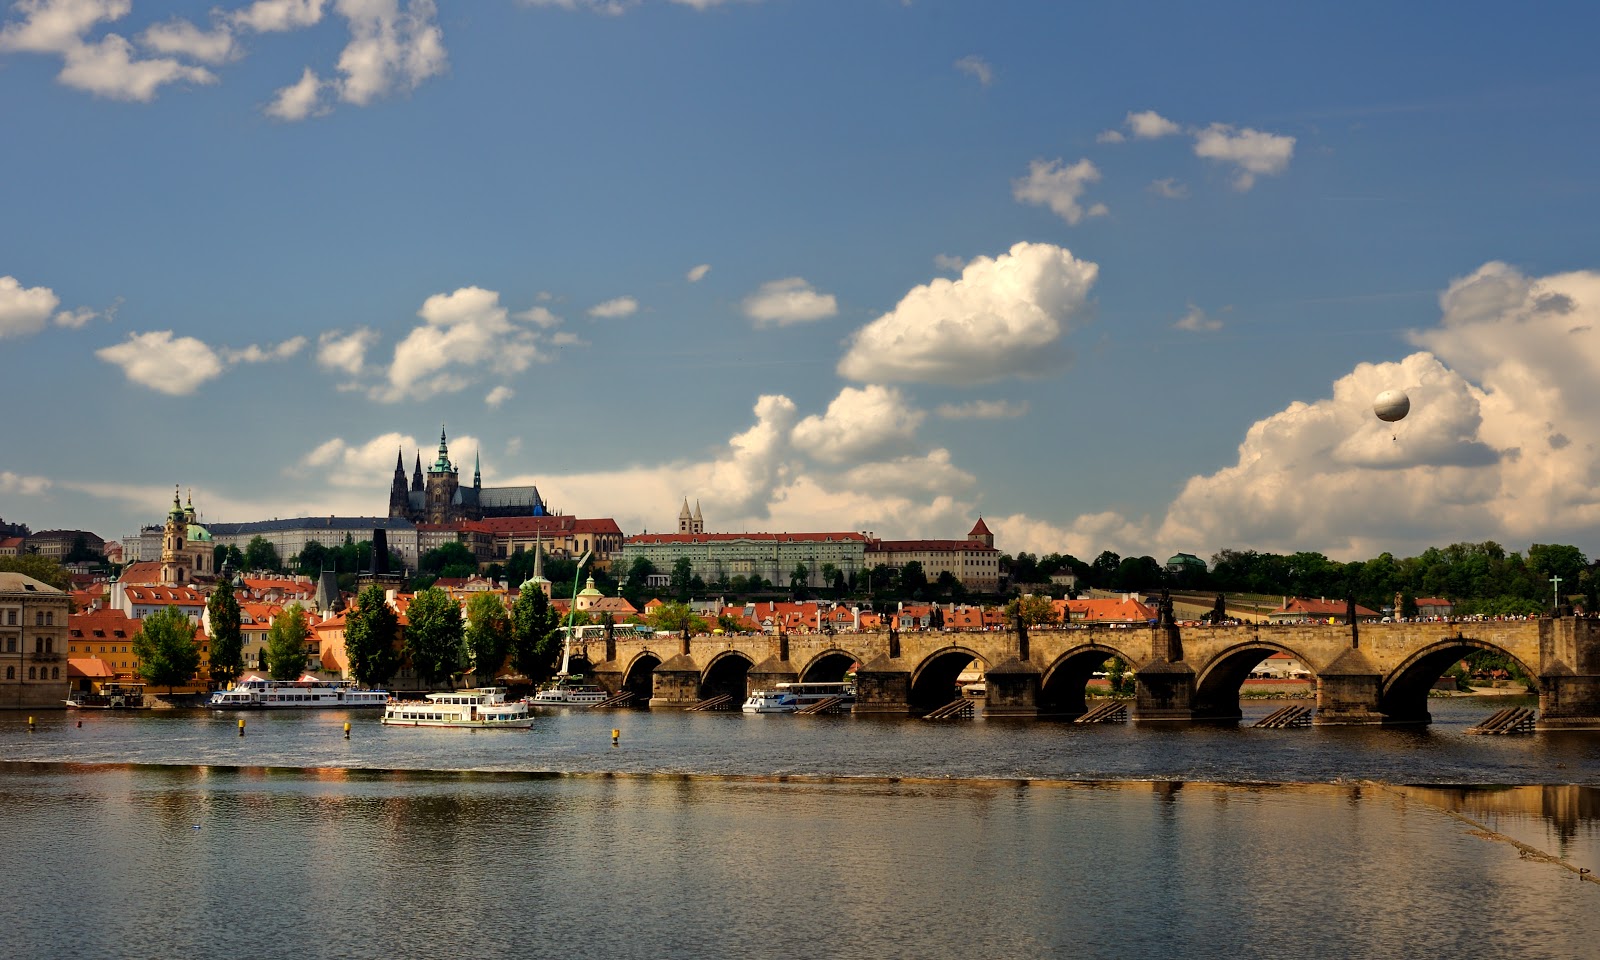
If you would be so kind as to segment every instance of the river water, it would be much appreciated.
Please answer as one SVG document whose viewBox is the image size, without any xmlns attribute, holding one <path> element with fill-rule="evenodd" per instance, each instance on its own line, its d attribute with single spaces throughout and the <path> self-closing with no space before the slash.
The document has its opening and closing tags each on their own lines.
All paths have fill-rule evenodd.
<svg viewBox="0 0 1600 960">
<path fill-rule="evenodd" d="M 382 728 L 372 713 L 218 714 L 196 711 L 40 715 L 31 733 L 23 716 L 0 715 L 0 840 L 9 891 L 0 897 L 0 957 L 910 957 L 1600 957 L 1600 887 L 1576 871 L 1600 869 L 1600 733 L 1472 738 L 1464 728 L 1511 701 L 1434 700 L 1431 728 L 1378 730 L 1107 725 L 630 712 L 546 713 L 527 732 Z M 1281 704 L 1245 702 L 1247 720 Z"/>
</svg>

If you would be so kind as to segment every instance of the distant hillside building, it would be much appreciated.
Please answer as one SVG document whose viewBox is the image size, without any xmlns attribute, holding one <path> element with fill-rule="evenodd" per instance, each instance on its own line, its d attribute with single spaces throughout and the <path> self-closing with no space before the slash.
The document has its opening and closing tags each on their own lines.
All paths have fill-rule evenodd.
<svg viewBox="0 0 1600 960">
<path fill-rule="evenodd" d="M 994 535 L 980 517 L 964 540 L 869 540 L 864 560 L 869 568 L 882 564 L 899 571 L 912 561 L 919 563 L 929 583 L 936 582 L 942 573 L 948 572 L 967 589 L 979 592 L 998 592 L 1000 583 L 999 552 L 994 546 Z"/>
<path fill-rule="evenodd" d="M 327 516 L 234 523 L 213 523 L 209 530 L 216 544 L 235 547 L 242 553 L 246 552 L 252 538 L 260 536 L 273 546 L 280 560 L 285 562 L 297 555 L 313 540 L 329 548 L 341 547 L 348 537 L 353 544 L 373 542 L 375 531 L 383 530 L 389 551 L 398 555 L 408 569 L 416 570 L 420 556 L 417 526 L 404 518 L 382 517 L 349 517 Z"/>
<path fill-rule="evenodd" d="M 419 450 L 414 471 L 408 485 L 403 466 L 403 451 L 397 451 L 397 461 L 391 484 L 388 513 L 391 518 L 403 518 L 417 524 L 446 524 L 500 517 L 546 516 L 548 512 L 536 486 L 484 488 L 481 482 L 481 460 L 476 458 L 472 486 L 461 486 L 458 466 L 450 460 L 445 433 L 443 427 L 436 458 L 424 477 Z"/>
</svg>

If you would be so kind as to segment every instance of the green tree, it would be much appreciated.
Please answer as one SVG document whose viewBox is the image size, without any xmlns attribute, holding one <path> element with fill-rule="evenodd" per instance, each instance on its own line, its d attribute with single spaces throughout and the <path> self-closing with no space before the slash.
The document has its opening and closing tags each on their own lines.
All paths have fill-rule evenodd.
<svg viewBox="0 0 1600 960">
<path fill-rule="evenodd" d="M 62 590 L 70 590 L 70 576 L 61 564 L 52 559 L 33 554 L 14 556 L 0 556 L 0 572 L 13 572 L 23 574 Z"/>
<path fill-rule="evenodd" d="M 900 590 L 905 594 L 914 599 L 926 599 L 929 584 L 923 567 L 920 561 L 912 560 L 903 565 L 899 575 Z"/>
<path fill-rule="evenodd" d="M 351 673 L 358 684 L 368 688 L 382 687 L 389 682 L 401 666 L 401 657 L 397 647 L 399 633 L 398 618 L 388 605 L 382 588 L 373 583 L 359 594 L 355 609 L 346 613 L 345 644 Z"/>
<path fill-rule="evenodd" d="M 679 557 L 674 563 L 669 584 L 669 593 L 680 602 L 686 602 L 691 598 L 693 573 L 692 561 L 687 557 Z"/>
<path fill-rule="evenodd" d="M 74 537 L 70 550 L 63 559 L 67 563 L 73 563 L 101 559 L 101 555 L 93 550 L 88 545 L 87 539 L 83 534 L 79 534 Z"/>
<path fill-rule="evenodd" d="M 479 592 L 468 601 L 466 612 L 466 644 L 476 681 L 480 685 L 490 684 L 505 661 L 510 648 L 511 632 L 510 617 L 501 597 L 493 592 Z"/>
<path fill-rule="evenodd" d="M 306 641 L 310 634 L 310 628 L 305 610 L 297 603 L 293 603 L 283 609 L 273 620 L 268 630 L 265 651 L 269 675 L 273 679 L 283 681 L 295 680 L 304 672 L 307 662 Z"/>
<path fill-rule="evenodd" d="M 537 684 L 550 676 L 554 668 L 554 659 L 560 644 L 559 617 L 542 590 L 529 588 L 521 592 L 512 607 L 510 644 L 512 664 L 517 671 Z"/>
<path fill-rule="evenodd" d="M 1027 595 L 1012 599 L 1003 610 L 1007 625 L 1013 624 L 1020 612 L 1024 622 L 1030 626 L 1049 624 L 1056 621 L 1055 609 L 1049 597 L 1040 595 Z"/>
<path fill-rule="evenodd" d="M 251 570 L 273 571 L 281 571 L 281 563 L 275 547 L 261 535 L 255 535 L 249 542 L 243 556 L 245 567 Z"/>
<path fill-rule="evenodd" d="M 467 655 L 463 639 L 463 626 L 460 605 L 447 592 L 438 588 L 430 588 L 417 594 L 408 608 L 408 624 L 405 634 L 404 646 L 413 668 L 424 683 L 432 686 L 463 670 Z"/>
<path fill-rule="evenodd" d="M 657 608 L 650 618 L 651 625 L 658 631 L 678 633 L 687 625 L 691 633 L 705 633 L 708 626 L 704 619 L 691 611 L 686 603 L 666 602 Z"/>
<path fill-rule="evenodd" d="M 216 686 L 225 686 L 239 677 L 243 670 L 242 635 L 240 611 L 231 583 L 224 581 L 217 585 L 207 602 L 210 630 L 209 672 L 211 683 Z"/>
<path fill-rule="evenodd" d="M 423 554 L 419 561 L 421 572 L 434 575 L 438 577 L 461 578 L 470 576 L 477 572 L 477 561 L 475 556 L 465 544 L 458 542 L 450 542 Z"/>
<path fill-rule="evenodd" d="M 168 606 L 144 618 L 132 641 L 133 651 L 137 661 L 139 673 L 147 683 L 167 687 L 169 696 L 175 685 L 188 682 L 199 668 L 200 654 L 195 639 L 196 627 L 181 610 L 174 606 Z"/>
<path fill-rule="evenodd" d="M 294 560 L 294 570 L 301 575 L 316 576 L 333 561 L 332 566 L 337 570 L 337 554 L 317 540 L 308 540 Z"/>
</svg>

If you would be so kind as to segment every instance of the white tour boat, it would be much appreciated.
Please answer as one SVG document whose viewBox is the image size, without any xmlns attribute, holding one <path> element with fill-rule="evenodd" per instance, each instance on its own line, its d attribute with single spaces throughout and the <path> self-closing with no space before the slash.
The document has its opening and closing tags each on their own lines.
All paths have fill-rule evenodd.
<svg viewBox="0 0 1600 960">
<path fill-rule="evenodd" d="M 427 694 L 425 700 L 396 702 L 387 705 L 381 721 L 384 725 L 421 727 L 444 727 L 482 729 L 526 729 L 532 725 L 527 701 L 506 702 L 504 687 L 485 687 Z"/>
<path fill-rule="evenodd" d="M 207 703 L 211 709 L 330 709 L 375 708 L 384 706 L 390 698 L 389 692 L 381 689 L 357 689 L 353 682 L 321 680 L 307 675 L 296 681 L 278 681 L 251 675 L 238 682 L 230 689 L 215 691 Z"/>
<path fill-rule="evenodd" d="M 599 685 L 582 683 L 582 675 L 558 675 L 554 681 L 537 691 L 529 702 L 536 706 L 593 706 L 609 698 L 609 694 Z"/>
<path fill-rule="evenodd" d="M 854 685 L 848 681 L 838 682 L 807 682 L 779 683 L 771 690 L 756 691 L 746 700 L 741 709 L 747 713 L 794 713 L 801 709 L 826 701 L 838 701 L 833 705 L 844 711 L 853 705 L 855 697 Z"/>
<path fill-rule="evenodd" d="M 794 713 L 799 707 L 799 699 L 795 694 L 776 690 L 757 690 L 743 704 L 741 708 L 743 713 Z"/>
</svg>

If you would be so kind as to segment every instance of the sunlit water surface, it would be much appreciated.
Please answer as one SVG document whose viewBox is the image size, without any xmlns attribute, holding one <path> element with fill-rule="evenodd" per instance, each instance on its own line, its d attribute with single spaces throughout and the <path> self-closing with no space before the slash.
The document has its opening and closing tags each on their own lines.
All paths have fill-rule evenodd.
<svg viewBox="0 0 1600 960">
<path fill-rule="evenodd" d="M 1594 957 L 1600 940 L 1600 887 L 1575 871 L 1600 865 L 1600 734 L 1467 737 L 1462 731 L 1501 703 L 1435 701 L 1435 725 L 1420 730 L 1311 730 L 895 720 L 629 712 L 544 713 L 529 732 L 383 728 L 372 713 L 266 714 L 223 715 L 200 712 L 41 715 L 31 733 L 23 716 L 0 716 L 0 835 L 10 892 L 0 898 L 0 957 L 885 957 Z M 1279 704 L 1245 704 L 1248 718 Z"/>
</svg>

